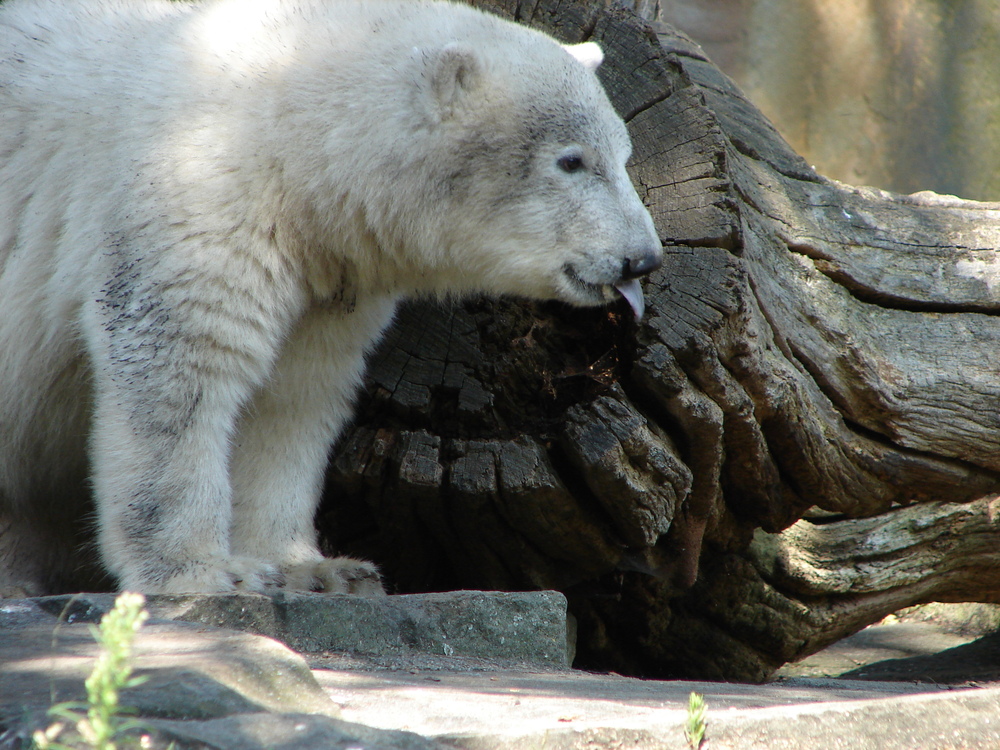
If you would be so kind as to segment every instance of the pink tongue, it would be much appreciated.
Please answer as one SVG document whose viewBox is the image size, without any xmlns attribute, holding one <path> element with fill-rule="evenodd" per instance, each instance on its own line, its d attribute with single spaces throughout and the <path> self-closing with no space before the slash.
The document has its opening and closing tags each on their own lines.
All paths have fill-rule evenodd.
<svg viewBox="0 0 1000 750">
<path fill-rule="evenodd" d="M 636 321 L 641 320 L 644 314 L 645 306 L 643 292 L 640 284 L 637 279 L 633 279 L 620 282 L 614 285 L 618 291 L 630 305 L 633 309 Z"/>
</svg>

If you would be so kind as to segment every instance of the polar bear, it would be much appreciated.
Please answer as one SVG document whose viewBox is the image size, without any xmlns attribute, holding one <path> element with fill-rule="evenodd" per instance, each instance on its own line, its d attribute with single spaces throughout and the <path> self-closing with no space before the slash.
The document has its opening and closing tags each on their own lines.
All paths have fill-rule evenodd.
<svg viewBox="0 0 1000 750">
<path fill-rule="evenodd" d="M 622 294 L 641 315 L 639 278 L 660 265 L 662 248 L 651 219 L 625 173 L 631 143 L 594 73 L 602 57 L 596 45 L 563 46 L 545 35 L 464 6 L 431 0 L 75 0 L 6 0 L 0 7 L 0 545 L 5 585 L 34 593 L 69 586 L 81 541 L 93 534 L 100 561 L 121 588 L 154 593 L 297 590 L 378 594 L 383 588 L 371 563 L 320 555 L 313 523 L 329 449 L 350 414 L 367 353 L 386 328 L 401 297 L 504 294 L 598 306 Z"/>
</svg>

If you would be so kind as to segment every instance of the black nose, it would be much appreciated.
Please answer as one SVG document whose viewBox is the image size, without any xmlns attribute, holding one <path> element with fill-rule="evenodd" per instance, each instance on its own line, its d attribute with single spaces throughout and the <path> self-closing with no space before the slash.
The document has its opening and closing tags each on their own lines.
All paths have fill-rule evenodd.
<svg viewBox="0 0 1000 750">
<path fill-rule="evenodd" d="M 659 268 L 662 264 L 662 254 L 655 251 L 650 251 L 637 258 L 626 258 L 623 265 L 622 276 L 623 280 L 635 279 L 646 275 Z"/>
</svg>

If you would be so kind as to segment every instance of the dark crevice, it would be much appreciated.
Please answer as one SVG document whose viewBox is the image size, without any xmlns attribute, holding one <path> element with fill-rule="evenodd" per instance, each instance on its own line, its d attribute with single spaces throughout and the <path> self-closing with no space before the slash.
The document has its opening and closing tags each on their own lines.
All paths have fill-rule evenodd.
<svg viewBox="0 0 1000 750">
<path fill-rule="evenodd" d="M 734 111 L 720 113 L 702 93 L 703 106 L 710 111 L 718 124 L 720 132 L 732 148 L 743 157 L 765 164 L 775 172 L 787 178 L 802 182 L 823 183 L 827 179 L 810 169 L 803 161 L 800 169 L 788 168 L 773 160 L 737 133 L 726 127 L 725 123 L 738 123 L 740 118 Z M 739 91 L 734 92 L 714 86 L 708 82 L 696 79 L 687 72 L 682 63 L 678 62 L 682 74 L 691 86 L 727 101 L 745 102 L 752 110 L 757 111 L 757 107 Z M 777 130 L 773 130 L 774 136 L 785 145 L 790 153 L 794 153 Z"/>
<path fill-rule="evenodd" d="M 770 169 L 786 178 L 801 182 L 823 183 L 827 179 L 816 173 L 815 179 L 809 179 L 810 175 L 784 168 L 780 164 L 776 164 L 740 138 L 731 135 L 723 128 L 727 141 L 741 156 L 766 164 Z"/>
<path fill-rule="evenodd" d="M 846 290 L 849 294 L 860 302 L 892 310 L 917 313 L 980 314 L 991 316 L 1000 316 L 1000 310 L 995 306 L 966 303 L 961 304 L 909 298 L 872 288 L 858 281 L 840 268 L 826 267 L 822 264 L 814 262 L 816 269 L 826 277 Z M 789 247 L 792 252 L 796 252 L 795 248 Z"/>
<path fill-rule="evenodd" d="M 662 48 L 672 57 L 693 60 L 698 62 L 711 64 L 711 60 L 707 56 L 695 54 L 689 49 L 683 49 L 663 44 L 661 37 L 665 36 L 673 38 L 673 34 L 662 34 L 658 33 L 657 36 Z"/>
<path fill-rule="evenodd" d="M 768 497 L 763 514 L 755 507 L 749 513 L 741 499 L 752 496 L 745 488 L 745 483 L 738 483 L 727 465 L 732 454 L 733 423 L 741 417 L 738 410 L 712 399 L 723 412 L 722 441 L 724 459 L 720 468 L 720 482 L 724 503 L 734 515 L 747 521 L 751 520 L 761 528 L 772 533 L 787 525 L 787 514 L 789 510 L 797 513 L 809 505 L 802 499 L 810 494 L 798 479 L 796 470 L 787 468 L 785 458 L 787 450 L 780 445 L 767 421 L 758 417 L 759 400 L 745 384 L 739 373 L 720 356 L 719 363 L 735 384 L 739 386 L 750 402 L 752 412 L 746 419 L 756 424 L 763 446 L 763 457 L 768 458 L 776 473 L 777 486 L 782 488 L 784 493 L 773 489 L 767 493 Z M 784 514 L 780 512 L 782 500 L 787 501 Z M 760 501 L 758 497 L 754 502 L 755 506 Z"/>
<path fill-rule="evenodd" d="M 597 28 L 599 22 L 603 14 L 601 13 L 594 13 L 588 23 L 584 26 L 581 41 L 585 42 L 591 40 Z"/>
<path fill-rule="evenodd" d="M 808 373 L 817 387 L 830 402 L 841 418 L 846 428 L 856 435 L 901 455 L 953 466 L 965 471 L 985 476 L 996 476 L 1000 482 L 1000 473 L 994 472 L 979 465 L 955 457 L 945 456 L 900 445 L 889 436 L 859 422 L 851 416 L 851 409 L 818 367 L 801 350 L 790 344 L 795 361 Z M 867 411 L 873 414 L 877 408 L 872 408 Z"/>
<path fill-rule="evenodd" d="M 792 243 L 786 242 L 785 245 L 790 253 L 810 259 L 815 269 L 846 291 L 861 303 L 902 312 L 948 314 L 979 314 L 996 317 L 1000 315 L 1000 304 L 988 304 L 943 302 L 916 299 L 873 288 L 855 278 L 842 268 L 835 265 L 836 261 L 816 247 L 803 243 Z M 788 226 L 786 221 L 765 211 L 740 189 L 738 182 L 733 182 L 740 199 L 750 208 L 772 223 Z"/>
<path fill-rule="evenodd" d="M 846 420 L 851 407 L 826 376 L 821 368 L 810 359 L 802 349 L 791 342 L 787 342 L 792 363 L 798 365 L 802 371 L 808 375 L 819 390 L 823 394 L 842 417 Z M 869 413 L 885 413 L 882 409 L 876 404 L 870 404 Z"/>
<path fill-rule="evenodd" d="M 639 383 L 634 380 L 630 373 L 619 382 L 627 399 L 637 412 L 650 423 L 655 425 L 669 437 L 677 451 L 679 457 L 689 469 L 692 465 L 692 447 L 687 435 L 678 419 L 673 415 L 667 409 L 654 394 L 650 393 Z"/>
<path fill-rule="evenodd" d="M 886 435 L 859 423 L 846 414 L 841 413 L 845 426 L 854 433 L 861 437 L 876 443 L 899 454 L 916 459 L 931 461 L 938 464 L 949 465 L 970 473 L 982 476 L 995 478 L 1000 487 L 1000 473 L 957 457 L 943 455 L 899 445 Z M 962 502 L 951 498 L 948 502 Z"/>
<path fill-rule="evenodd" d="M 798 364 L 805 373 L 807 373 L 821 393 L 825 396 L 849 429 L 859 435 L 895 451 L 901 451 L 905 450 L 895 443 L 892 438 L 871 428 L 865 427 L 850 416 L 851 407 L 824 374 L 821 368 L 812 361 L 800 348 L 789 342 L 790 352 L 793 358 L 793 362 Z M 871 403 L 869 413 L 885 412 L 876 405 Z M 927 457 L 938 458 L 927 453 Z M 914 452 L 910 451 L 916 455 L 921 455 Z"/>
<path fill-rule="evenodd" d="M 546 445 L 546 454 L 555 474 L 584 513 L 590 515 L 598 527 L 607 531 L 609 542 L 619 544 L 623 551 L 626 547 L 625 542 L 618 539 L 615 531 L 617 527 L 613 517 L 587 484 L 581 472 L 557 440 Z"/>
<path fill-rule="evenodd" d="M 655 97 L 651 100 L 642 104 L 634 108 L 629 112 L 620 114 L 625 123 L 630 123 L 633 118 L 670 98 L 674 94 L 676 90 L 668 90 Z"/>
<path fill-rule="evenodd" d="M 771 334 L 771 339 L 787 361 L 794 364 L 798 359 L 793 352 L 790 344 L 782 333 L 780 327 L 772 316 L 762 298 L 753 275 L 747 274 L 748 286 L 753 296 L 756 308 L 760 313 L 766 323 Z"/>
<path fill-rule="evenodd" d="M 810 245 L 802 243 L 785 243 L 791 253 L 810 259 L 818 271 L 849 293 L 860 302 L 888 309 L 908 312 L 957 314 L 968 313 L 995 316 L 1000 315 L 1000 306 L 987 304 L 940 302 L 913 299 L 873 288 L 859 281 L 841 268 L 834 266 L 835 262 L 829 255 Z M 763 214 L 776 221 L 775 217 Z"/>
</svg>

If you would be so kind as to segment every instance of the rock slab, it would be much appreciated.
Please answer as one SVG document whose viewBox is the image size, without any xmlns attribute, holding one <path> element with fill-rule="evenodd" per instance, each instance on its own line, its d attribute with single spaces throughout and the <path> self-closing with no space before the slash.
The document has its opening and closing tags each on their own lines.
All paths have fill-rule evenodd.
<svg viewBox="0 0 1000 750">
<path fill-rule="evenodd" d="M 457 750 L 598 750 L 616 748 L 663 750 L 687 747 L 683 732 L 689 693 L 703 693 L 708 709 L 707 746 L 713 750 L 836 750 L 988 749 L 1000 746 L 1000 688 L 799 678 L 766 685 L 644 680 L 586 673 L 566 668 L 564 605 L 559 595 L 460 592 L 369 600 L 347 597 L 248 597 L 240 595 L 150 598 L 152 618 L 136 637 L 136 670 L 150 680 L 123 693 L 121 703 L 135 708 L 155 748 L 234 750 Z M 0 750 L 29 748 L 31 731 L 51 722 L 45 712 L 54 702 L 80 699 L 98 651 L 89 629 L 114 602 L 111 594 L 26 600 L 0 600 Z M 265 632 L 304 650 L 301 655 L 274 638 L 251 631 Z M 498 661 L 498 655 L 515 656 L 514 662 Z"/>
<path fill-rule="evenodd" d="M 703 694 L 707 708 L 706 750 L 943 750 L 951 748 L 994 750 L 1000 745 L 1000 688 L 951 690 L 930 684 L 895 683 L 824 679 L 797 679 L 762 685 L 707 682 L 645 680 L 572 671 L 550 672 L 395 671 L 364 674 L 339 670 L 315 670 L 318 681 L 342 708 L 343 719 L 385 729 L 403 729 L 464 750 L 613 750 L 676 750 L 689 747 L 683 734 L 690 692 Z"/>
<path fill-rule="evenodd" d="M 178 621 L 221 627 L 275 638 L 300 653 L 334 651 L 381 656 L 414 653 L 481 658 L 569 667 L 572 646 L 567 633 L 566 598 L 558 592 L 495 592 L 459 591 L 453 592 L 368 598 L 356 596 L 282 593 L 272 597 L 252 594 L 150 596 L 146 602 L 152 621 Z M 40 609 L 69 623 L 96 623 L 114 604 L 113 594 L 84 594 L 30 599 Z M 6 615 L 0 609 L 0 628 Z"/>
<path fill-rule="evenodd" d="M 284 594 L 273 597 L 242 594 L 207 596 L 152 596 L 146 601 L 150 619 L 137 635 L 134 647 L 134 671 L 147 679 L 142 685 L 122 691 L 119 703 L 132 709 L 153 734 L 154 746 L 233 748 L 398 748 L 402 750 L 428 750 L 438 743 L 408 732 L 353 725 L 338 719 L 339 709 L 317 682 L 299 651 L 317 658 L 332 652 L 394 660 L 413 657 L 474 658 L 547 667 L 568 667 L 566 600 L 556 592 L 516 593 L 457 592 L 444 594 L 366 598 L 343 595 Z M 0 601 L 0 749 L 28 747 L 32 730 L 49 725 L 48 708 L 57 703 L 81 701 L 86 695 L 84 684 L 99 654 L 91 629 L 115 605 L 112 593 Z"/>
</svg>

